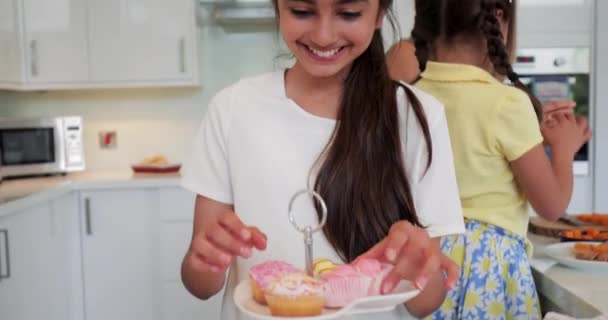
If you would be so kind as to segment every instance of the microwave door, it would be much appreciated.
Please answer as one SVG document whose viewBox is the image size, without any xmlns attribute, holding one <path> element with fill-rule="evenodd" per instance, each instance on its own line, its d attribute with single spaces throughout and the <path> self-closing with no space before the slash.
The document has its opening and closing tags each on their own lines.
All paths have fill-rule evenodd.
<svg viewBox="0 0 608 320">
<path fill-rule="evenodd" d="M 0 130 L 0 161 L 3 167 L 3 175 L 7 176 L 36 174 L 49 172 L 53 172 L 57 170 L 57 145 L 55 127 L 34 127 L 32 128 L 5 128 Z"/>
</svg>

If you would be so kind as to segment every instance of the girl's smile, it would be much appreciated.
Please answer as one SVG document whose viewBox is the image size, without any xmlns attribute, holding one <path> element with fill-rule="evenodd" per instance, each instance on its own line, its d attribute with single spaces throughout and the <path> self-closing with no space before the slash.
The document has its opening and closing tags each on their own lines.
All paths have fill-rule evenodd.
<svg viewBox="0 0 608 320">
<path fill-rule="evenodd" d="M 300 49 L 304 50 L 308 53 L 309 57 L 318 62 L 325 63 L 332 63 L 338 60 L 348 52 L 350 46 L 339 46 L 331 48 L 323 49 L 317 49 L 310 45 L 302 44 L 304 43 L 297 42 L 297 44 Z"/>
</svg>

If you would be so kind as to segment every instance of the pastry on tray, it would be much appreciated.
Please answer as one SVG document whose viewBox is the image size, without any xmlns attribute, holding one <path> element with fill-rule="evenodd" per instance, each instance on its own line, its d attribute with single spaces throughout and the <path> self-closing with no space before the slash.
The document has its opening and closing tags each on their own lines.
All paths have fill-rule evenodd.
<svg viewBox="0 0 608 320">
<path fill-rule="evenodd" d="M 299 317 L 316 316 L 322 313 L 325 302 L 324 286 L 322 282 L 300 272 L 296 272 L 283 275 L 274 280 L 266 287 L 265 294 L 266 301 L 270 309 L 271 315 L 275 316 L 290 317 Z"/>
<path fill-rule="evenodd" d="M 384 278 L 390 269 L 389 265 L 383 265 L 378 261 L 374 259 L 360 259 L 349 265 L 343 265 L 336 268 L 333 271 L 321 274 L 320 278 L 325 282 L 325 287 L 326 307 L 331 308 L 338 308 L 345 307 L 353 301 L 357 299 L 381 294 L 380 289 L 381 284 Z"/>
<path fill-rule="evenodd" d="M 597 245 L 585 243 L 576 243 L 573 248 L 573 253 L 577 259 L 596 261 L 601 261 L 608 262 L 608 241 Z"/>
<path fill-rule="evenodd" d="M 271 282 L 281 276 L 289 273 L 302 272 L 291 264 L 284 262 L 275 260 L 271 260 L 256 265 L 249 269 L 249 282 L 254 300 L 259 303 L 265 305 L 266 301 L 264 294 L 264 291 Z"/>
<path fill-rule="evenodd" d="M 267 261 L 253 266 L 249 271 L 249 282 L 253 299 L 259 304 L 268 306 L 272 315 L 292 317 L 311 316 L 322 314 L 323 307 L 333 309 L 345 307 L 357 299 L 381 294 L 380 287 L 384 278 L 392 268 L 392 265 L 384 264 L 374 259 L 359 259 L 350 264 L 337 264 L 328 259 L 316 259 L 313 264 L 313 270 L 314 278 L 309 276 L 299 269 L 288 263 L 276 260 Z"/>
</svg>

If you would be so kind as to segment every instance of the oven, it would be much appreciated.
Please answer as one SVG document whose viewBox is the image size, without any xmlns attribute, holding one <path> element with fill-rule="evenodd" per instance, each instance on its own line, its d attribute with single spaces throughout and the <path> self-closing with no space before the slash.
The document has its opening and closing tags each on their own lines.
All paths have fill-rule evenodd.
<svg viewBox="0 0 608 320">
<path fill-rule="evenodd" d="M 591 123 L 590 104 L 591 90 L 590 79 L 590 48 L 540 48 L 536 49 L 521 49 L 517 51 L 516 61 L 513 69 L 520 75 L 522 82 L 528 86 L 536 97 L 543 103 L 552 100 L 572 100 L 576 102 L 575 115 L 587 117 Z M 574 164 L 574 174 L 578 176 L 588 176 L 590 172 L 590 149 L 589 144 L 585 144 L 576 154 Z"/>
</svg>

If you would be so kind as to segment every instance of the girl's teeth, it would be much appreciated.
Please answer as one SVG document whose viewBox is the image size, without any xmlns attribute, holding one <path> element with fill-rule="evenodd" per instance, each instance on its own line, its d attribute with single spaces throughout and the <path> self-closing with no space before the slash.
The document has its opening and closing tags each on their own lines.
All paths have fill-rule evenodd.
<svg viewBox="0 0 608 320">
<path fill-rule="evenodd" d="M 309 47 L 310 50 L 316 55 L 323 58 L 329 58 L 337 54 L 339 50 L 338 48 L 327 51 L 322 51 L 314 49 Z"/>
</svg>

